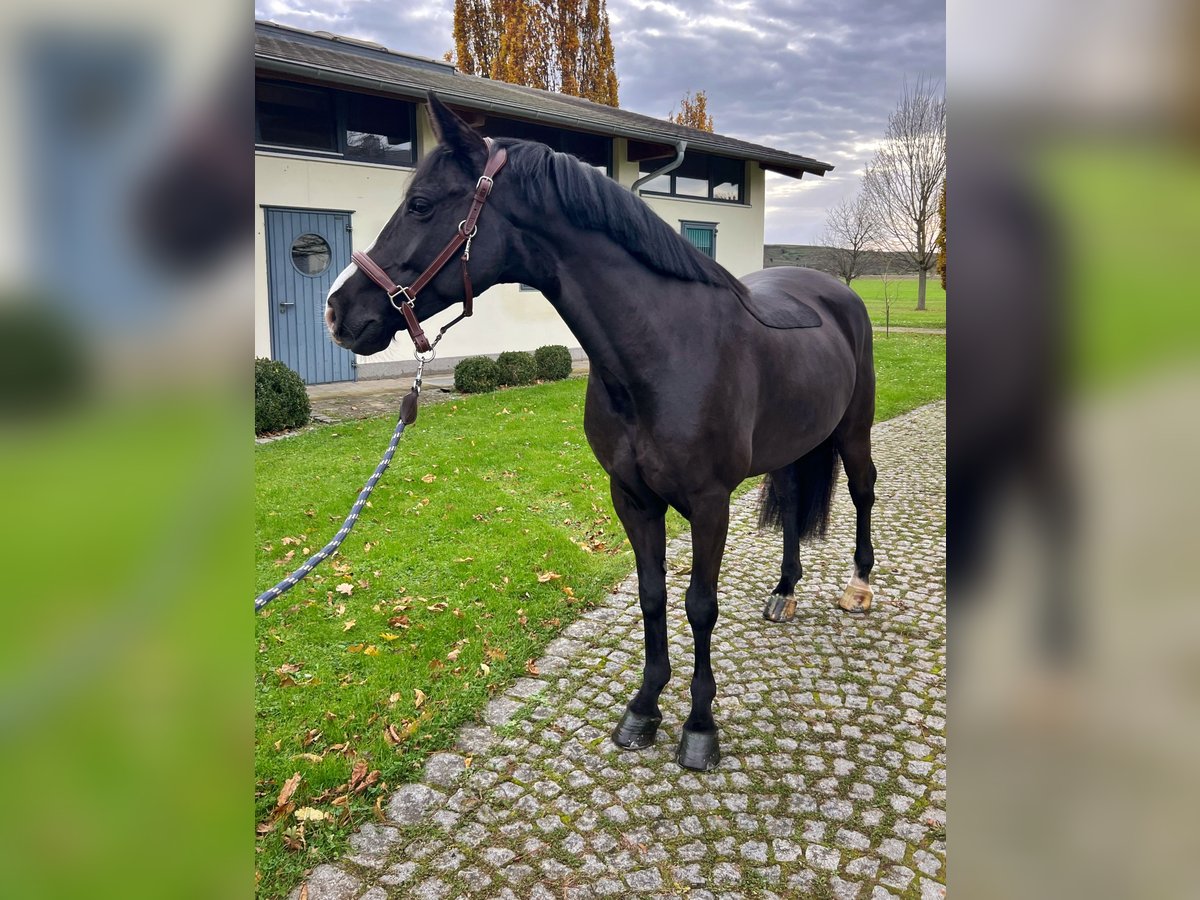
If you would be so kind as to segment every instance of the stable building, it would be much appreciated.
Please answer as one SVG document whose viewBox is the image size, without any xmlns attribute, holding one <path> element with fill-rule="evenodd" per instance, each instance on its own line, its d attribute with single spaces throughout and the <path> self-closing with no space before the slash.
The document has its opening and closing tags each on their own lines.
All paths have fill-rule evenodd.
<svg viewBox="0 0 1200 900">
<path fill-rule="evenodd" d="M 466 75 L 446 63 L 391 51 L 379 45 L 320 32 L 310 32 L 260 21 L 255 23 L 255 354 L 283 361 L 311 384 L 400 375 L 414 370 L 411 345 L 406 339 L 371 357 L 360 357 L 333 344 L 324 327 L 324 298 L 354 250 L 366 250 L 401 202 L 416 164 L 436 143 L 425 109 L 426 93 L 431 90 L 486 136 L 534 139 L 595 166 L 638 194 L 689 241 L 738 276 L 762 268 L 766 170 L 797 178 L 831 170 L 827 163 L 568 96 Z M 444 370 L 465 356 L 534 349 L 545 344 L 564 344 L 583 358 L 572 335 L 540 292 L 517 285 L 497 285 L 476 298 L 474 317 L 453 331 L 434 366 Z M 422 324 L 431 334 L 455 313 L 450 309 Z"/>
</svg>

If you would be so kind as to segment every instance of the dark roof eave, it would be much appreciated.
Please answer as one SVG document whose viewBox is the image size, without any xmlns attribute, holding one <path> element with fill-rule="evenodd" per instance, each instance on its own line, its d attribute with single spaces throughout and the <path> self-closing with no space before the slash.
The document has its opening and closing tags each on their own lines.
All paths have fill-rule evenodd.
<svg viewBox="0 0 1200 900">
<path fill-rule="evenodd" d="M 561 126 L 567 125 L 579 130 L 608 134 L 655 143 L 674 143 L 682 137 L 669 133 L 638 129 L 622 125 L 602 127 L 584 118 L 555 112 L 547 112 L 518 104 L 480 98 L 471 94 L 440 87 L 434 90 L 448 104 Z M 430 87 L 417 81 L 405 81 L 395 77 L 384 79 L 313 63 L 296 61 L 272 56 L 255 51 L 255 63 L 271 71 L 301 75 L 315 73 L 328 80 L 352 86 L 368 87 L 389 92 L 406 92 L 414 99 L 425 99 Z M 799 178 L 806 172 L 821 176 L 832 169 L 832 165 L 786 153 L 759 153 L 705 141 L 702 132 L 697 131 L 685 137 L 690 148 L 756 161 L 766 169 Z"/>
</svg>

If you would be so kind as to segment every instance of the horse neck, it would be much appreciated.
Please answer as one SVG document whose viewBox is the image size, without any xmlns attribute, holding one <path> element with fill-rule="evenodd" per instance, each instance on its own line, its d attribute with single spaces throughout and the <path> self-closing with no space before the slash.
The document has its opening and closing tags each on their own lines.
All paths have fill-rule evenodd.
<svg viewBox="0 0 1200 900">
<path fill-rule="evenodd" d="M 564 219 L 552 219 L 546 226 L 537 228 L 535 255 L 541 260 L 540 272 L 520 279 L 543 292 L 578 340 L 594 369 L 630 384 L 653 376 L 654 364 L 666 361 L 664 352 L 687 320 L 696 317 L 708 295 L 726 294 L 728 290 L 658 274 L 605 234 L 571 227 Z"/>
</svg>

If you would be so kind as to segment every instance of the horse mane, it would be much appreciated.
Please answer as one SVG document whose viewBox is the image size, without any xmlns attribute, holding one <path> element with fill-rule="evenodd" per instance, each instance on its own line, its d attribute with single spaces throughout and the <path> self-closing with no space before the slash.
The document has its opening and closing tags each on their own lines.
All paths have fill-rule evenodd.
<svg viewBox="0 0 1200 900">
<path fill-rule="evenodd" d="M 569 221 L 577 227 L 606 234 L 642 263 L 657 272 L 683 280 L 726 288 L 743 295 L 747 290 L 728 270 L 698 250 L 671 227 L 634 193 L 595 168 L 568 154 L 557 152 L 544 145 L 526 141 L 504 140 L 509 153 L 509 167 L 524 178 L 552 183 L 561 206 Z"/>
</svg>

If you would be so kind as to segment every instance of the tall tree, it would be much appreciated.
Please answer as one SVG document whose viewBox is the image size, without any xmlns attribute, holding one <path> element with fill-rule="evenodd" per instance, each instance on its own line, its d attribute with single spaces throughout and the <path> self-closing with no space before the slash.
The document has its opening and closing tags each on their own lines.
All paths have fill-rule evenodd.
<svg viewBox="0 0 1200 900">
<path fill-rule="evenodd" d="M 878 242 L 879 228 L 868 198 L 861 192 L 851 200 L 843 200 L 828 211 L 821 243 L 824 248 L 824 267 L 850 286 L 852 280 L 863 273 L 867 252 Z"/>
<path fill-rule="evenodd" d="M 693 96 L 690 91 L 682 98 L 679 113 L 672 111 L 667 118 L 671 122 L 709 132 L 714 132 L 714 119 L 708 112 L 706 91 L 700 90 Z"/>
<path fill-rule="evenodd" d="M 946 255 L 947 237 L 946 214 L 947 182 L 944 177 L 942 184 L 939 201 L 938 212 L 940 223 L 938 234 L 935 243 L 937 255 L 936 268 L 939 275 L 942 289 L 946 290 Z"/>
<path fill-rule="evenodd" d="M 614 107 L 618 105 L 618 86 L 606 0 L 455 0 L 454 19 L 455 62 L 461 72 L 578 96 Z"/>
<path fill-rule="evenodd" d="M 894 247 L 908 257 L 918 271 L 918 310 L 925 310 L 926 278 L 935 265 L 934 239 L 937 223 L 937 194 L 946 174 L 946 105 L 944 93 L 934 83 L 921 78 L 911 87 L 905 82 L 901 102 L 890 116 L 884 139 L 866 173 L 864 187 L 882 233 Z"/>
</svg>

